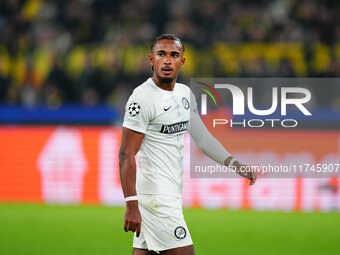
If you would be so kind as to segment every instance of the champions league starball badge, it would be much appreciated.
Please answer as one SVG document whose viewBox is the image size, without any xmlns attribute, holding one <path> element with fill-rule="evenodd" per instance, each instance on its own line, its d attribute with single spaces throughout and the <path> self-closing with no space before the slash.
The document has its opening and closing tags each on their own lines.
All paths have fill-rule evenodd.
<svg viewBox="0 0 340 255">
<path fill-rule="evenodd" d="M 184 239 L 186 236 L 186 231 L 184 227 L 180 226 L 176 227 L 176 228 L 174 232 L 176 238 L 179 239 Z"/>
<path fill-rule="evenodd" d="M 184 107 L 186 110 L 189 109 L 189 104 L 190 106 L 188 99 L 185 97 L 182 98 L 182 103 Z"/>
<path fill-rule="evenodd" d="M 135 102 L 133 102 L 129 105 L 128 109 L 130 116 L 134 117 L 135 116 L 139 114 L 141 108 L 139 104 Z"/>
</svg>

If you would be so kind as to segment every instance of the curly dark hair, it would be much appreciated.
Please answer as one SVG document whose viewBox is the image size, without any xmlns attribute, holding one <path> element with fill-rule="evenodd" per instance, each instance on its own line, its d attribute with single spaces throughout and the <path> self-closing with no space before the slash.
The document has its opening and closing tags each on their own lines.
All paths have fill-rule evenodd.
<svg viewBox="0 0 340 255">
<path fill-rule="evenodd" d="M 162 34 L 158 36 L 154 39 L 154 40 L 151 46 L 151 51 L 152 51 L 155 45 L 159 40 L 166 39 L 177 41 L 180 43 L 182 51 L 184 52 L 184 46 L 181 41 L 180 38 L 173 34 Z"/>
</svg>

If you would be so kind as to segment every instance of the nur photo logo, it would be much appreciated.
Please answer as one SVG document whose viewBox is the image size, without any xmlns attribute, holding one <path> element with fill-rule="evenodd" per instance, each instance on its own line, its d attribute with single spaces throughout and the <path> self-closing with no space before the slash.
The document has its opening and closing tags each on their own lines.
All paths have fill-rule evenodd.
<svg viewBox="0 0 340 255">
<path fill-rule="evenodd" d="M 203 116 L 208 114 L 208 99 L 215 107 L 228 106 L 232 103 L 232 115 L 238 119 L 216 118 L 212 120 L 212 127 L 224 125 L 231 127 L 246 127 L 250 128 L 273 127 L 293 128 L 298 126 L 298 119 L 292 118 L 288 118 L 289 113 L 289 109 L 296 111 L 304 116 L 311 116 L 312 114 L 306 105 L 311 101 L 312 95 L 310 90 L 304 87 L 292 86 L 275 86 L 263 88 L 260 87 L 261 84 L 255 84 L 252 86 L 243 86 L 236 83 L 219 82 L 212 85 L 197 80 L 195 84 L 199 84 L 199 93 L 195 95 L 199 103 L 199 113 Z M 255 107 L 254 98 L 255 91 L 262 93 L 264 89 L 268 98 L 265 98 L 272 103 Z M 223 95 L 231 95 L 232 99 L 227 102 Z M 241 116 L 245 117 L 240 119 Z M 246 116 L 252 116 L 251 118 Z"/>
</svg>

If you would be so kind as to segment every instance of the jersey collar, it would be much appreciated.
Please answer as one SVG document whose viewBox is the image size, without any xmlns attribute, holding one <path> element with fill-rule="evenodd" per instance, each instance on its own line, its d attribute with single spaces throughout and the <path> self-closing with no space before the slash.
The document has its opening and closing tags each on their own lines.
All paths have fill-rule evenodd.
<svg viewBox="0 0 340 255">
<path fill-rule="evenodd" d="M 155 87 L 160 91 L 163 93 L 169 94 L 173 94 L 175 90 L 176 86 L 177 83 L 175 83 L 174 89 L 172 91 L 166 90 L 165 90 L 161 88 L 156 84 L 155 83 L 151 77 L 149 78 L 147 79 L 149 80 L 147 80 L 149 84 L 150 84 L 154 87 Z"/>
</svg>

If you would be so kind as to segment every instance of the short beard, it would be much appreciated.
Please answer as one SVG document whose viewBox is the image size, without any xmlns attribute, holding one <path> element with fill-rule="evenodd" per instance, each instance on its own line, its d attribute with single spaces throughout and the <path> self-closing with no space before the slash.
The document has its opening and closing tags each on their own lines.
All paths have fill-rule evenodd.
<svg viewBox="0 0 340 255">
<path fill-rule="evenodd" d="M 162 83 L 166 84 L 170 84 L 169 85 L 173 82 L 174 78 L 168 77 L 170 78 L 163 77 L 159 77 L 159 81 Z"/>
</svg>

